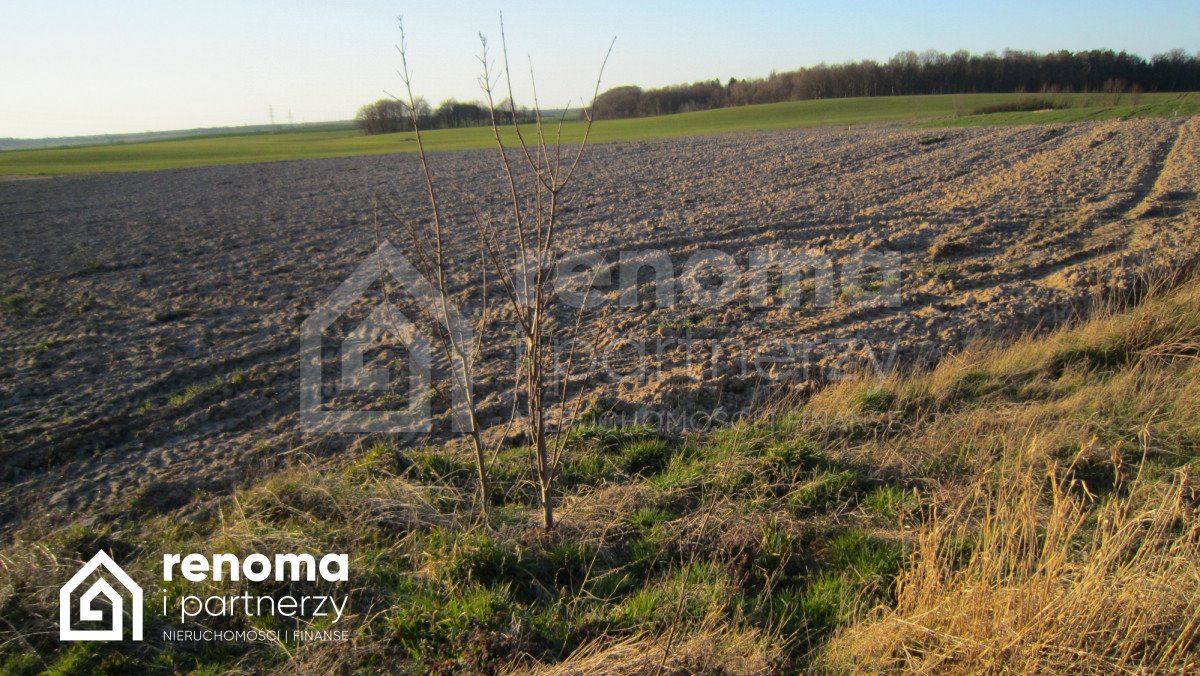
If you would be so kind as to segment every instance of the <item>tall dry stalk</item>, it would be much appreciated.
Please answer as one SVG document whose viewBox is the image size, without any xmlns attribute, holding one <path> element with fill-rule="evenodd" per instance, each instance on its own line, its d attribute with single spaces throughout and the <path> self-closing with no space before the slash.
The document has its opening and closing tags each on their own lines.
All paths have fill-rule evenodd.
<svg viewBox="0 0 1200 676">
<path fill-rule="evenodd" d="M 508 298 L 524 348 L 522 367 L 517 383 L 523 387 L 526 429 L 530 442 L 544 529 L 554 528 L 553 488 L 565 445 L 577 421 L 583 392 L 577 392 L 573 401 L 567 397 L 586 298 L 579 306 L 568 341 L 568 355 L 557 393 L 550 371 L 556 330 L 548 321 L 557 300 L 549 288 L 558 258 L 556 243 L 563 195 L 572 182 L 590 138 L 594 117 L 593 113 L 603 73 L 613 46 L 611 42 L 599 69 L 590 104 L 582 109 L 585 125 L 581 141 L 564 163 L 561 126 L 566 112 L 559 116 L 553 142 L 548 141 L 531 65 L 535 139 L 530 143 L 521 127 L 512 87 L 512 77 L 502 15 L 500 19 L 503 72 L 494 76 L 486 37 L 481 34 L 481 86 L 486 98 L 493 136 L 509 191 L 512 219 L 505 225 L 516 246 L 516 265 L 508 264 L 494 222 L 481 223 L 480 236 Z M 518 188 L 518 179 L 501 131 L 501 113 L 507 112 L 518 156 L 529 168 L 531 182 L 525 192 Z M 495 91 L 502 76 L 507 90 L 507 111 L 497 106 Z M 557 406 L 552 432 L 550 415 Z M 520 273 L 519 279 L 513 279 L 513 267 Z"/>
<path fill-rule="evenodd" d="M 569 397 L 569 386 L 575 369 L 579 334 L 587 301 L 582 302 L 568 331 L 553 324 L 551 314 L 559 302 L 551 287 L 559 255 L 555 241 L 561 228 L 561 207 L 588 145 L 594 120 L 593 111 L 612 43 L 601 64 L 589 104 L 581 109 L 585 124 L 580 142 L 564 156 L 562 133 L 566 110 L 558 117 L 551 141 L 537 97 L 532 65 L 529 70 L 533 89 L 533 139 L 527 138 L 515 101 L 504 26 L 501 15 L 502 70 L 497 74 L 489 58 L 487 38 L 480 34 L 482 48 L 480 85 L 486 98 L 492 133 L 506 184 L 510 214 L 504 223 L 481 215 L 475 224 L 480 252 L 494 270 L 514 318 L 524 352 L 514 381 L 513 402 L 523 402 L 524 422 L 531 449 L 531 463 L 537 483 L 537 497 L 545 530 L 554 529 L 554 484 L 568 438 L 578 419 L 583 399 L 582 389 Z M 426 252 L 440 298 L 439 319 L 450 328 L 444 220 L 433 174 L 422 140 L 416 99 L 412 90 L 404 29 L 400 22 L 402 72 L 430 209 L 432 251 Z M 486 282 L 483 283 L 484 313 L 471 345 L 452 334 L 442 342 L 454 367 L 455 386 L 467 389 L 464 422 L 473 447 L 481 497 L 485 507 L 489 499 L 489 453 L 483 441 L 476 403 L 469 391 L 488 322 Z M 567 354 L 564 370 L 553 374 L 554 346 L 558 338 L 566 338 Z M 508 96 L 498 104 L 495 95 L 502 78 Z M 506 143 L 504 130 L 511 126 L 512 140 Z M 422 238 L 413 236 L 414 245 L 422 248 Z M 510 151 L 518 157 L 514 167 Z"/>
<path fill-rule="evenodd" d="M 472 445 L 477 476 L 481 512 L 485 517 L 489 511 L 491 496 L 486 448 L 472 384 L 488 321 L 486 275 L 481 281 L 484 300 L 482 315 L 476 328 L 469 340 L 459 329 L 457 322 L 452 322 L 450 292 L 447 281 L 446 236 L 441 207 L 433 175 L 422 139 L 418 105 L 413 92 L 411 72 L 408 65 L 406 36 L 402 19 L 398 20 L 401 43 L 397 46 L 401 60 L 400 76 L 404 85 L 423 175 L 431 216 L 432 251 L 427 250 L 424 239 L 414 231 L 410 231 L 415 250 L 425 262 L 435 278 L 435 286 L 437 297 L 436 317 L 446 329 L 445 335 L 438 331 L 439 344 L 450 365 L 452 386 L 461 393 L 464 405 L 461 410 L 452 410 L 457 423 L 465 430 Z M 438 393 L 446 400 L 451 400 L 443 391 Z"/>
</svg>

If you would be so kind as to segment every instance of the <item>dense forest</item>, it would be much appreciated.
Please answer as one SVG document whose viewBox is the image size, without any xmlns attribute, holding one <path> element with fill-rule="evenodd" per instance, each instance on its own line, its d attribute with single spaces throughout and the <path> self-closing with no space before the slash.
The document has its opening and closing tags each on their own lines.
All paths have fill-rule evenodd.
<svg viewBox="0 0 1200 676">
<path fill-rule="evenodd" d="M 1178 49 L 1146 59 L 1136 55 L 1108 50 L 1041 53 L 1007 50 L 1000 55 L 991 52 L 977 56 L 962 50 L 952 53 L 903 51 L 884 63 L 867 60 L 833 65 L 823 64 L 758 79 L 701 82 L 650 89 L 633 86 L 616 87 L 600 95 L 595 107 L 597 118 L 623 118 L 658 115 L 742 105 L 813 99 L 873 96 L 972 93 L 1039 92 L 1046 93 L 1083 92 L 1200 91 L 1200 57 Z"/>
</svg>

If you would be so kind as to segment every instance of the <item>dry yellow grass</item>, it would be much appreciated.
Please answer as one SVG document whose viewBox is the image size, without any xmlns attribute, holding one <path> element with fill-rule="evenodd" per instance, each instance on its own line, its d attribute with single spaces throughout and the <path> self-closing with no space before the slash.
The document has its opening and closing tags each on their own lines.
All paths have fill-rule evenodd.
<svg viewBox="0 0 1200 676">
<path fill-rule="evenodd" d="M 1195 519 L 1194 489 L 1185 470 L 1168 483 L 1136 482 L 1129 495 L 1098 504 L 1083 484 L 1054 469 L 1044 475 L 1035 469 L 1039 446 L 1034 443 L 1016 465 L 985 476 L 956 508 L 931 522 L 919 536 L 910 568 L 897 579 L 897 606 L 842 632 L 828 646 L 823 658 L 832 670 L 903 670 L 921 673 L 1154 672 L 1194 672 L 1200 665 L 1194 646 L 1200 634 L 1200 529 Z"/>
<path fill-rule="evenodd" d="M 959 474 L 926 491 L 931 515 L 916 533 L 906 569 L 897 577 L 895 602 L 842 629 L 818 656 L 819 664 L 834 672 L 898 670 L 928 673 L 1195 672 L 1200 666 L 1200 534 L 1195 477 L 1200 401 L 1200 288 L 1193 284 L 1154 297 L 1129 311 L 1110 314 L 1043 338 L 1028 338 L 1007 346 L 978 346 L 923 377 L 895 378 L 879 385 L 847 381 L 820 394 L 809 407 L 830 416 L 874 400 L 887 402 L 888 423 L 902 431 L 854 450 L 908 475 L 921 474 L 916 462 L 959 460 Z"/>
<path fill-rule="evenodd" d="M 670 673 L 710 673 L 765 674 L 774 673 L 779 655 L 779 645 L 756 630 L 717 625 L 705 628 L 671 642 L 666 635 L 643 634 L 621 639 L 608 639 L 583 646 L 563 662 L 539 668 L 531 672 L 540 676 L 596 676 L 612 674 L 631 675 Z"/>
</svg>

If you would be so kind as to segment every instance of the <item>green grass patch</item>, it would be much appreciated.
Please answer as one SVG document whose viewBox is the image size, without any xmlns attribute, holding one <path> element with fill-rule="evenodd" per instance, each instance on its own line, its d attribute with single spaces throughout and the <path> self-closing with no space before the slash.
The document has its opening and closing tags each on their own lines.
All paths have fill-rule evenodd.
<svg viewBox="0 0 1200 676">
<path fill-rule="evenodd" d="M 244 373 L 239 371 L 226 376 L 217 378 L 206 382 L 192 384 L 183 390 L 172 395 L 168 399 L 168 406 L 173 409 L 181 409 L 189 407 L 210 395 L 228 388 L 241 386 L 248 381 L 248 376 Z"/>
<path fill-rule="evenodd" d="M 673 449 L 669 443 L 661 439 L 645 439 L 630 443 L 622 447 L 620 452 L 625 464 L 625 470 L 635 474 L 652 474 L 661 470 L 670 459 Z"/>
<path fill-rule="evenodd" d="M 1119 101 L 1109 94 L 1056 94 L 1049 101 L 1050 107 L 1039 106 L 1031 110 L 1004 110 L 1003 106 L 1024 107 L 1016 104 L 1025 99 L 1022 95 L 1012 94 L 1010 99 L 975 106 L 971 110 L 980 111 L 991 109 L 995 112 L 981 112 L 954 118 L 922 121 L 920 126 L 935 127 L 1044 124 L 1049 125 L 1100 120 L 1190 116 L 1200 114 L 1200 94 L 1191 92 L 1130 95 L 1123 95 Z"/>
<path fill-rule="evenodd" d="M 984 94 L 846 98 L 764 104 L 645 118 L 599 121 L 594 127 L 590 139 L 596 143 L 692 136 L 734 132 L 826 126 L 842 126 L 884 122 L 907 122 L 930 126 L 955 126 L 989 124 L 1054 124 L 1085 120 L 1193 115 L 1200 112 L 1200 95 L 1171 93 L 1125 96 L 1119 103 L 1104 95 L 1064 94 L 1053 97 L 1058 109 L 984 114 L 963 114 L 968 111 L 1006 106 L 1029 98 L 1021 94 Z M 316 158 L 413 152 L 417 147 L 412 133 L 367 136 L 347 129 L 216 136 L 178 140 L 63 148 L 0 151 L 0 175 L 25 176 L 152 170 Z M 489 127 L 424 131 L 423 140 L 427 150 L 457 150 L 493 147 L 494 142 Z M 562 137 L 567 144 L 579 141 L 585 128 L 582 122 L 570 121 L 563 124 Z M 504 131 L 508 142 L 515 142 L 515 133 Z"/>
<path fill-rule="evenodd" d="M 869 514 L 880 517 L 888 521 L 893 521 L 907 514 L 917 506 L 917 498 L 911 491 L 907 491 L 897 486 L 887 485 L 873 490 L 863 498 L 863 506 Z"/>
<path fill-rule="evenodd" d="M 878 413 L 887 413 L 896 402 L 897 398 L 896 394 L 882 387 L 870 386 L 859 390 L 852 399 L 857 411 L 865 414 Z"/>
<path fill-rule="evenodd" d="M 795 486 L 787 495 L 787 502 L 794 509 L 804 512 L 828 507 L 850 497 L 858 480 L 853 473 L 847 470 L 824 470 L 818 472 Z"/>
</svg>

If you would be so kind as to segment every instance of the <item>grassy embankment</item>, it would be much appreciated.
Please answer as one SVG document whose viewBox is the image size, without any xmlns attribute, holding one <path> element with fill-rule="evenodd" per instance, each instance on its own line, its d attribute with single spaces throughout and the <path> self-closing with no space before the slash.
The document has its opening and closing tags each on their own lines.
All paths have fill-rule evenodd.
<svg viewBox="0 0 1200 676">
<path fill-rule="evenodd" d="M 0 558 L 1 665 L 6 673 L 143 669 L 222 671 L 289 667 L 295 671 L 541 668 L 590 673 L 725 666 L 732 671 L 790 669 L 1038 672 L 1193 671 L 1200 667 L 1200 502 L 1200 417 L 1200 284 L 1193 282 L 1134 306 L 1043 337 L 1002 345 L 979 345 L 927 372 L 840 382 L 803 405 L 709 434 L 674 439 L 647 428 L 585 428 L 576 435 L 562 476 L 561 527 L 551 535 L 541 533 L 523 447 L 507 450 L 495 463 L 496 503 L 489 523 L 479 523 L 474 507 L 470 456 L 438 447 L 405 452 L 383 439 L 338 472 L 295 468 L 182 517 L 115 516 L 48 533 L 26 533 L 38 546 L 14 546 Z M 114 552 L 142 580 L 160 579 L 161 552 L 349 552 L 351 559 L 350 644 L 162 644 L 156 585 L 148 595 L 146 643 L 67 643 L 56 641 L 57 586 L 100 546 Z M 189 588 L 196 594 L 231 590 L 212 583 Z M 220 626 L 247 627 L 245 618 Z"/>
<path fill-rule="evenodd" d="M 1116 118 L 1181 116 L 1200 113 L 1200 94 L 1129 94 L 1114 102 L 1112 95 L 1074 94 L 1051 96 L 1058 108 L 1053 110 L 987 114 L 972 114 L 977 109 L 1020 101 L 1030 97 L 1022 94 L 983 94 L 836 99 L 768 104 L 627 120 L 602 121 L 593 128 L 593 142 L 623 141 L 744 131 L 889 122 L 918 124 L 923 126 L 1053 123 Z M 179 140 L 67 148 L 0 151 L 0 176 L 27 176 L 147 170 L 343 156 L 408 152 L 416 149 L 411 133 L 367 137 L 353 131 L 309 131 L 292 133 L 228 135 Z M 494 143 L 488 128 L 433 130 L 424 135 L 428 149 L 449 150 L 489 147 Z M 565 122 L 563 137 L 566 142 L 577 141 L 582 132 L 582 122 Z"/>
</svg>

